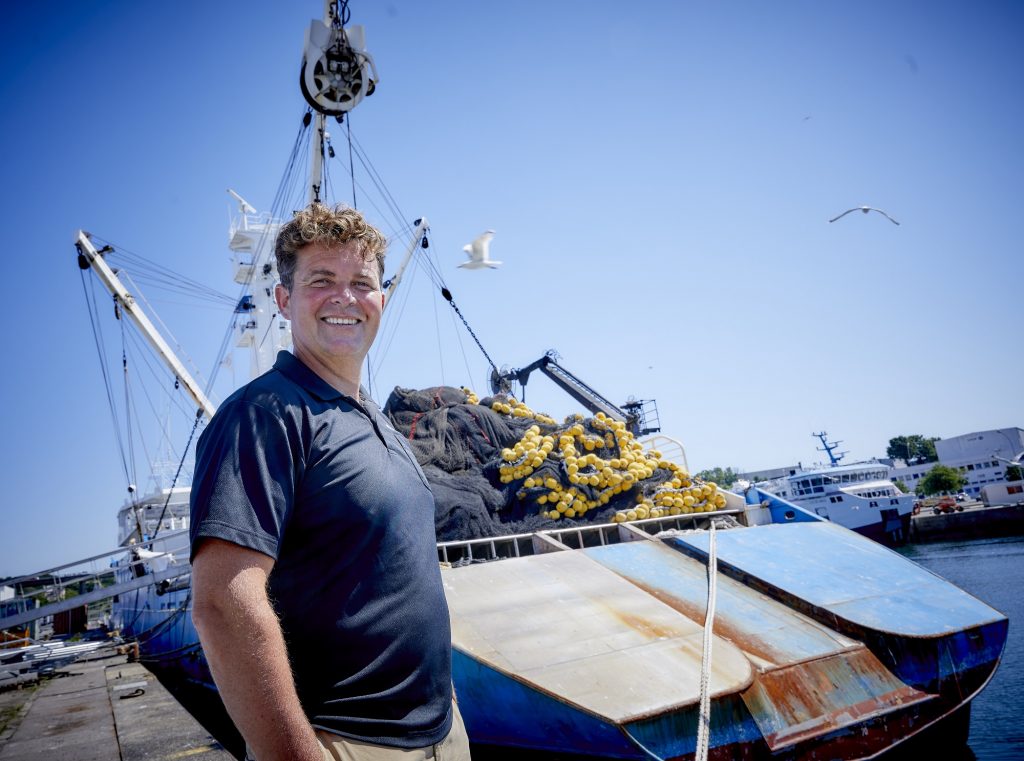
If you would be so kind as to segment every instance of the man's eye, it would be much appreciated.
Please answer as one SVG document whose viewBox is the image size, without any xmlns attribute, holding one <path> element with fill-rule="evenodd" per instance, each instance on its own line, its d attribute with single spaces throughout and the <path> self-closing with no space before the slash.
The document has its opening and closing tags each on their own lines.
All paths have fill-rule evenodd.
<svg viewBox="0 0 1024 761">
<path fill-rule="evenodd" d="M 316 287 L 322 287 L 328 284 L 328 281 L 324 278 L 318 278 L 310 281 L 309 285 Z"/>
<path fill-rule="evenodd" d="M 373 290 L 373 284 L 367 281 L 358 281 L 354 284 L 359 288 L 365 290 Z"/>
</svg>

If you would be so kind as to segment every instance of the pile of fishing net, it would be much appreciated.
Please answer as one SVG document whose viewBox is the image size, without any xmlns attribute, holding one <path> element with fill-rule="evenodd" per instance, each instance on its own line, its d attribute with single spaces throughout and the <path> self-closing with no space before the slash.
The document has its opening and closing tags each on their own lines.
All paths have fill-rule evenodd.
<svg viewBox="0 0 1024 761">
<path fill-rule="evenodd" d="M 695 480 L 678 464 L 664 460 L 657 450 L 645 450 L 623 423 L 600 414 L 589 418 L 573 414 L 561 423 L 502 393 L 480 400 L 472 391 L 445 386 L 421 390 L 395 388 L 383 409 L 399 432 L 406 436 L 433 490 L 436 503 L 436 529 L 438 541 L 480 538 L 584 524 L 627 521 L 696 512 L 709 512 L 724 507 L 725 500 L 714 483 Z"/>
</svg>

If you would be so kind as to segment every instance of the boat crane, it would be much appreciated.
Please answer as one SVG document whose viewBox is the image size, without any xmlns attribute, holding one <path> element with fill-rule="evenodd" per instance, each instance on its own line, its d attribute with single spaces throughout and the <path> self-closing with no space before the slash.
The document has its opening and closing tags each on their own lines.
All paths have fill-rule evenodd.
<svg viewBox="0 0 1024 761">
<path fill-rule="evenodd" d="M 643 400 L 631 400 L 621 406 L 615 405 L 575 375 L 556 362 L 556 352 L 550 349 L 544 356 L 521 369 L 509 369 L 501 371 L 492 371 L 490 382 L 492 393 L 511 393 L 511 383 L 515 381 L 525 388 L 530 375 L 535 370 L 539 370 L 592 413 L 600 412 L 615 420 L 624 422 L 629 430 L 637 437 L 659 432 L 661 428 L 656 425 L 648 425 Z M 654 420 L 657 419 L 656 407 L 651 399 Z"/>
</svg>

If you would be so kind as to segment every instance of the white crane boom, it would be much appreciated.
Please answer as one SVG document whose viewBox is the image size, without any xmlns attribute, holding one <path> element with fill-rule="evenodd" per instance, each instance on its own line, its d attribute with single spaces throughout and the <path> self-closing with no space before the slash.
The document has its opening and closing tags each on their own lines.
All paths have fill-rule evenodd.
<svg viewBox="0 0 1024 761">
<path fill-rule="evenodd" d="M 216 410 L 214 406 L 136 302 L 135 298 L 129 293 L 121 281 L 90 241 L 87 233 L 79 230 L 76 239 L 76 247 L 103 284 L 121 305 L 125 313 L 132 319 L 143 335 L 174 374 L 206 417 L 211 418 Z"/>
</svg>

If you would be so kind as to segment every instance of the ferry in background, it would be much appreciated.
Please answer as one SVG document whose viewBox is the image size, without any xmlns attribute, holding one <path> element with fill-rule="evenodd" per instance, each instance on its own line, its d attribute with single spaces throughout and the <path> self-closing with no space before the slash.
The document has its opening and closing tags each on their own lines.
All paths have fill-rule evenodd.
<svg viewBox="0 0 1024 761">
<path fill-rule="evenodd" d="M 840 442 L 828 442 L 826 432 L 812 434 L 822 441 L 823 448 L 819 450 L 827 453 L 830 463 L 809 468 L 798 467 L 790 470 L 790 474 L 755 483 L 757 487 L 808 510 L 825 519 L 843 526 L 884 544 L 893 546 L 905 543 L 909 536 L 909 527 L 916 495 L 902 492 L 890 479 L 891 467 L 877 460 L 846 464 L 840 464 L 845 453 L 834 453 Z"/>
</svg>

